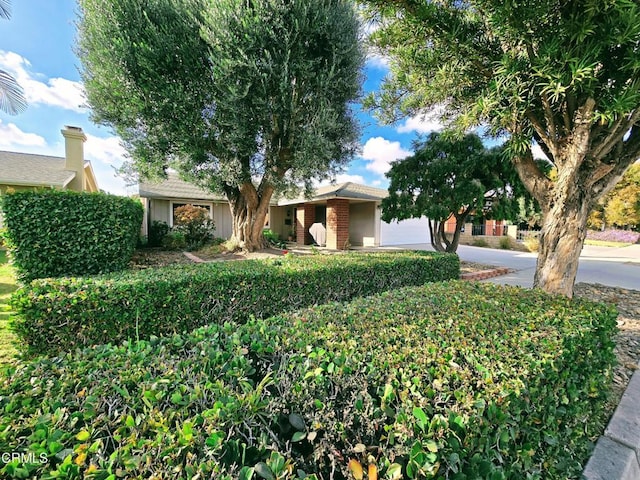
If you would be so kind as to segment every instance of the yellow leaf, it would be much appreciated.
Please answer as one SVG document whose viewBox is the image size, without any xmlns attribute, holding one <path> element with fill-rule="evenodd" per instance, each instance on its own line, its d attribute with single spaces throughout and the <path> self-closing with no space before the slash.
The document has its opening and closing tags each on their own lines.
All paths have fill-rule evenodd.
<svg viewBox="0 0 640 480">
<path fill-rule="evenodd" d="M 94 464 L 90 464 L 90 465 L 86 471 L 85 473 L 88 474 L 94 473 L 94 472 L 98 471 L 98 467 Z"/>
<path fill-rule="evenodd" d="M 368 469 L 368 480 L 377 480 L 378 478 L 377 472 L 377 468 L 375 464 L 369 464 Z"/>
<path fill-rule="evenodd" d="M 354 459 L 351 459 L 349 462 L 348 467 L 352 474 L 356 480 L 363 480 L 363 469 L 361 463 Z"/>
<path fill-rule="evenodd" d="M 82 466 L 84 463 L 86 459 L 86 453 L 82 452 L 84 453 L 81 453 L 75 458 L 74 463 L 79 466 Z"/>
</svg>

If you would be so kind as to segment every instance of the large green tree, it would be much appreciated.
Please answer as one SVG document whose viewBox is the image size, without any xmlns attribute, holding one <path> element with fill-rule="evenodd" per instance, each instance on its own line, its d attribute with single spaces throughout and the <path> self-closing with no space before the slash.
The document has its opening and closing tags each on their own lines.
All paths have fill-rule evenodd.
<svg viewBox="0 0 640 480">
<path fill-rule="evenodd" d="M 500 148 L 486 149 L 478 135 L 469 134 L 460 139 L 432 132 L 426 140 L 416 143 L 414 155 L 393 163 L 386 175 L 390 179 L 389 194 L 382 202 L 382 219 L 387 222 L 427 216 L 428 220 L 432 247 L 437 251 L 455 252 L 458 246 L 461 230 L 471 214 L 487 214 L 497 219 L 515 218 L 520 211 L 519 199 L 523 198 L 524 188 L 512 166 L 503 159 L 503 153 Z M 445 222 L 451 217 L 455 218 L 455 230 L 450 240 L 445 233 Z"/>
<path fill-rule="evenodd" d="M 364 55 L 361 45 L 359 20 L 352 4 L 346 0 L 252 0 L 80 0 L 79 45 L 82 73 L 94 119 L 115 129 L 127 146 L 136 172 L 147 178 L 161 175 L 168 166 L 177 169 L 184 177 L 212 191 L 226 194 L 233 216 L 233 235 L 248 251 L 262 246 L 265 216 L 274 193 L 287 191 L 302 185 L 310 191 L 313 179 L 328 177 L 344 166 L 357 150 L 358 126 L 350 106 L 359 96 Z"/>
<path fill-rule="evenodd" d="M 521 1 L 489 0 L 365 0 L 371 8 L 372 17 L 381 27 L 372 34 L 373 41 L 390 59 L 391 73 L 380 93 L 370 102 L 384 120 L 393 121 L 407 115 L 416 115 L 437 105 L 444 105 L 449 125 L 462 130 L 477 125 L 488 125 L 490 134 L 507 137 L 510 156 L 524 184 L 540 204 L 543 214 L 541 245 L 533 284 L 548 291 L 572 296 L 579 257 L 585 237 L 588 214 L 599 198 L 610 191 L 640 154 L 640 7 L 634 0 L 537 0 Z M 531 150 L 535 140 L 558 172 L 554 182 L 536 164 Z"/>
</svg>

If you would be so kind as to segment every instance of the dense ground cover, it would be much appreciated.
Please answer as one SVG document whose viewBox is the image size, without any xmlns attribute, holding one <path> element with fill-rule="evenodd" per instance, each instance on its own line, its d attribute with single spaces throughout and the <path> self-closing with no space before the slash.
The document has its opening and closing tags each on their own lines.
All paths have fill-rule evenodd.
<svg viewBox="0 0 640 480">
<path fill-rule="evenodd" d="M 32 463 L 11 462 L 1 472 L 9 477 L 66 478 L 301 478 L 314 472 L 325 478 L 349 478 L 349 466 L 375 469 L 381 478 L 531 478 L 560 479 L 577 478 L 592 444 L 605 425 L 602 410 L 611 373 L 615 311 L 603 305 L 490 284 L 447 282 L 395 290 L 344 304 L 334 303 L 266 319 L 249 318 L 244 324 L 229 322 L 211 325 L 187 335 L 177 335 L 115 346 L 96 346 L 74 354 L 22 364 L 0 383 L 0 451 L 23 452 Z"/>
<path fill-rule="evenodd" d="M 16 312 L 15 329 L 24 344 L 32 351 L 41 353 L 72 349 L 82 346 L 187 332 L 205 324 L 229 321 L 244 321 L 251 315 L 262 318 L 289 310 L 334 301 L 341 301 L 405 286 L 458 278 L 460 270 L 458 256 L 431 252 L 289 256 L 276 259 L 187 265 L 93 277 L 68 278 L 35 280 L 17 291 L 11 300 Z"/>
</svg>

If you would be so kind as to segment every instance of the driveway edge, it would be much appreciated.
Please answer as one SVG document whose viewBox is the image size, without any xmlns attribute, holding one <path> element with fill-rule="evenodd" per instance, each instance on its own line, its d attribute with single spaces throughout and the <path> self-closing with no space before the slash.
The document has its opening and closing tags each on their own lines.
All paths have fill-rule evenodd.
<svg viewBox="0 0 640 480">
<path fill-rule="evenodd" d="M 635 371 L 603 435 L 598 441 L 594 450 L 582 474 L 582 480 L 607 480 L 611 479 L 630 480 L 636 480 L 640 478 L 640 408 L 640 371 Z"/>
</svg>

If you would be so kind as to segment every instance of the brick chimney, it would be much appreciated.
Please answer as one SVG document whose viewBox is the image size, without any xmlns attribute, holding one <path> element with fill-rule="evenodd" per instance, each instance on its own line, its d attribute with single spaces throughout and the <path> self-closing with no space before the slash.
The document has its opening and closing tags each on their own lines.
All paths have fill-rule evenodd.
<svg viewBox="0 0 640 480">
<path fill-rule="evenodd" d="M 86 137 L 81 128 L 72 126 L 66 126 L 61 132 L 65 139 L 65 170 L 76 171 L 76 176 L 67 186 L 68 190 L 84 191 L 84 156 L 83 145 L 86 140 Z"/>
</svg>

